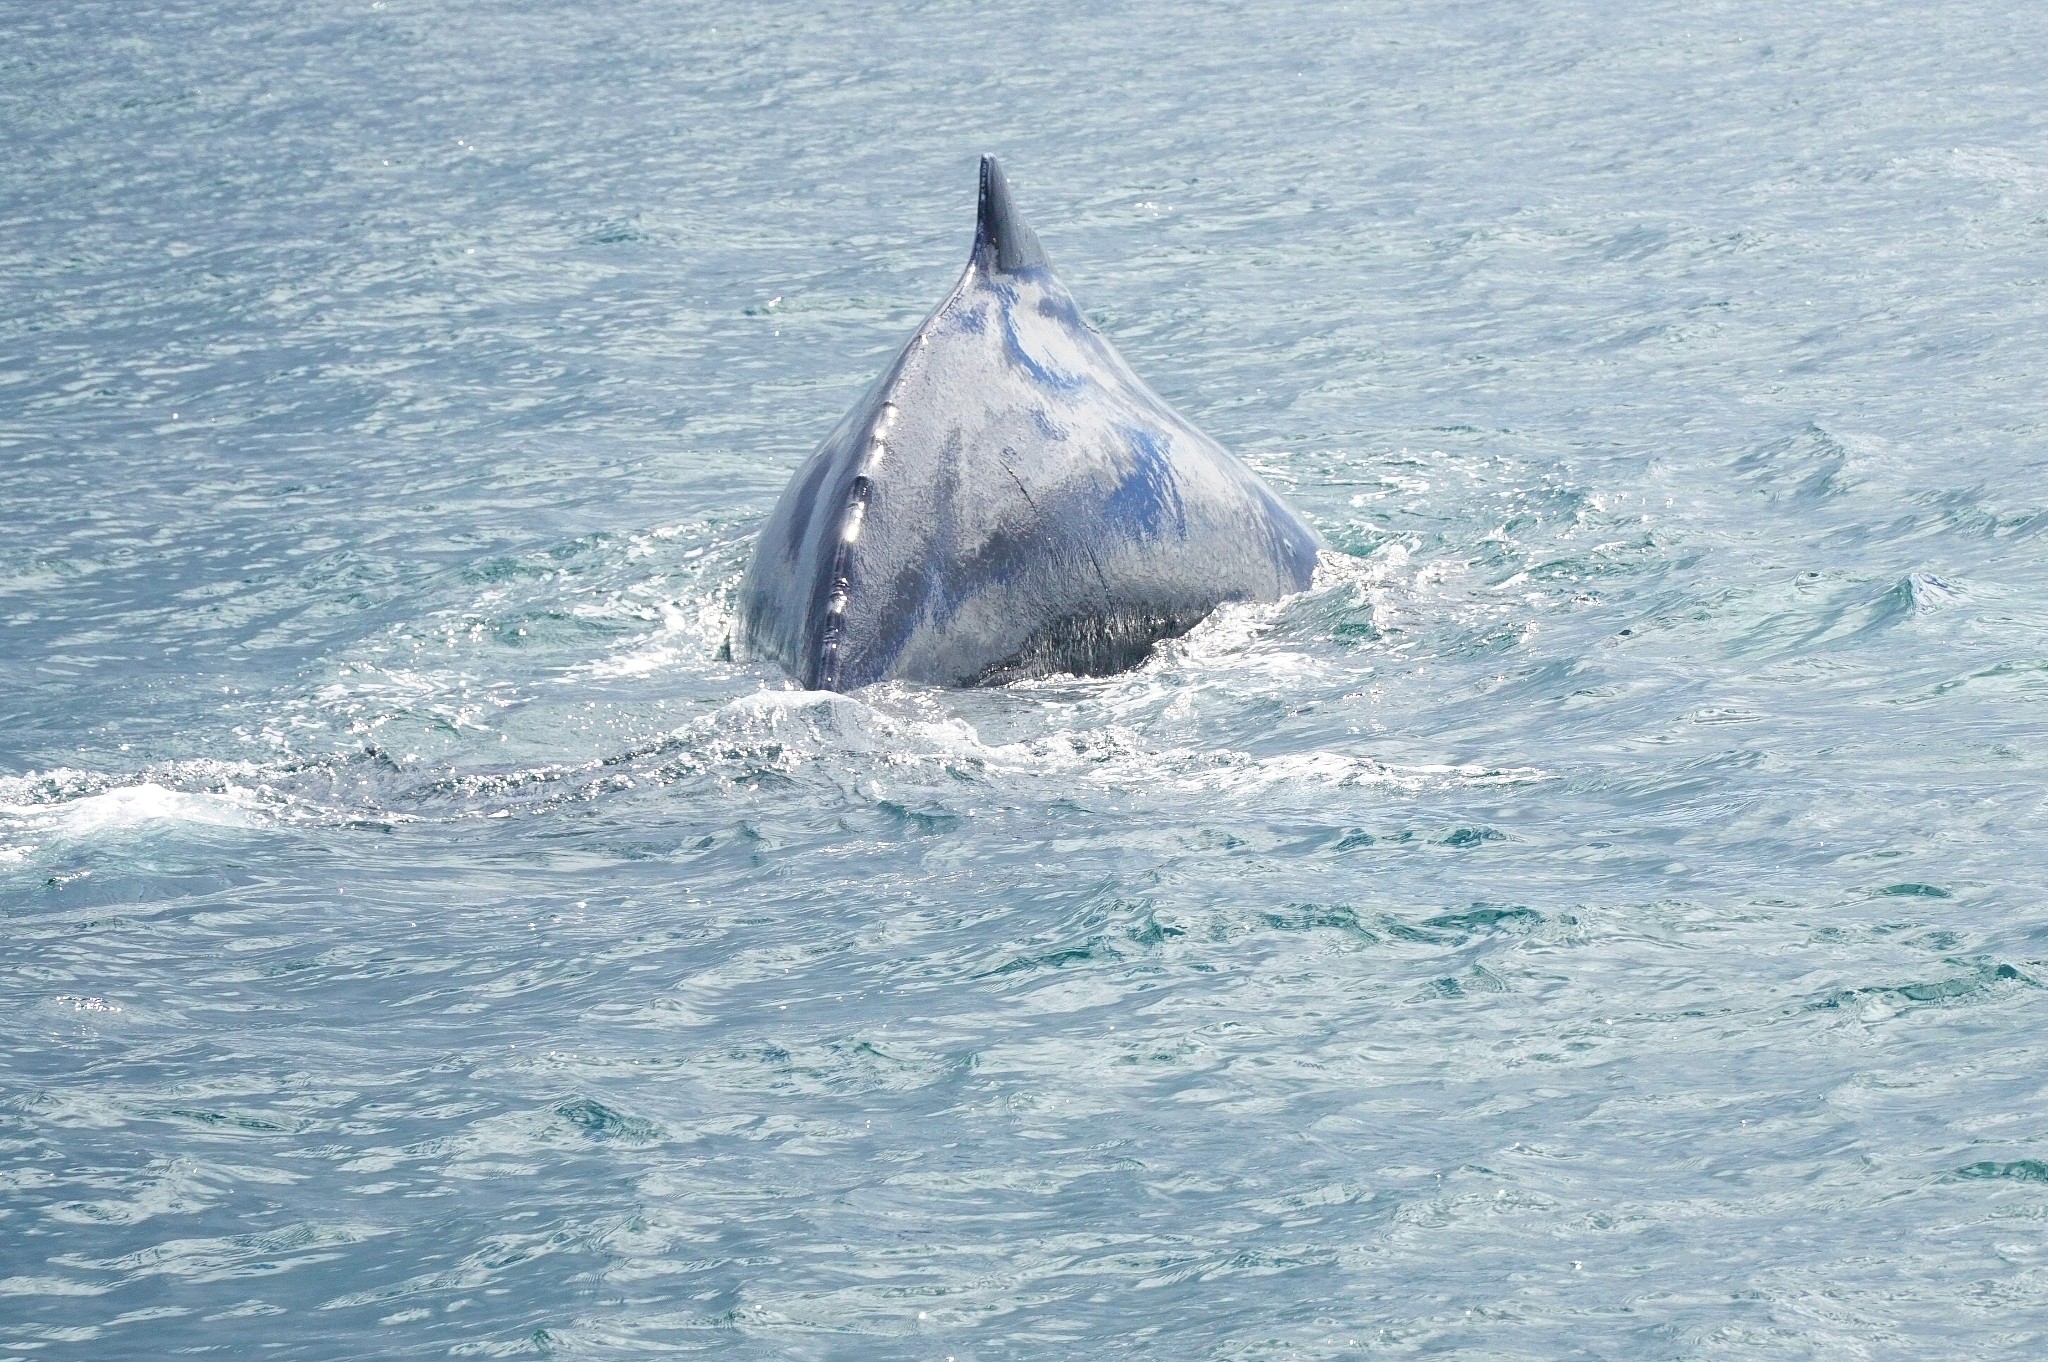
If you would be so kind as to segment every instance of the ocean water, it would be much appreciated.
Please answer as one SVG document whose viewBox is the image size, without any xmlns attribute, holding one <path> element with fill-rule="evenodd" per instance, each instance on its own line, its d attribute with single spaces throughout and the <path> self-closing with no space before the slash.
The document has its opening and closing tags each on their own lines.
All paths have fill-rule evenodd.
<svg viewBox="0 0 2048 1362">
<path fill-rule="evenodd" d="M 0 58 L 0 1357 L 995 1359 L 2042 1357 L 2048 1322 L 2048 8 L 1980 3 L 922 5 L 4 0 Z M 718 660 L 751 537 L 787 478 L 960 269 L 980 152 L 996 151 L 1063 279 L 1141 375 L 1286 492 L 1333 546 L 1315 590 L 1274 607 L 1231 607 L 1130 675 L 971 692 L 801 693 L 774 670 Z"/>
</svg>

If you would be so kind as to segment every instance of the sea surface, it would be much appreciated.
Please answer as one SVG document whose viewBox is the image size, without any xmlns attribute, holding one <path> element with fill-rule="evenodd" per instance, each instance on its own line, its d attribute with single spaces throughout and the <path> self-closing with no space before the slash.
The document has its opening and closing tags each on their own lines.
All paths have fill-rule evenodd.
<svg viewBox="0 0 2048 1362">
<path fill-rule="evenodd" d="M 0 1358 L 1195 1359 L 2036 1359 L 2048 1347 L 2048 6 L 1999 3 L 746 4 L 0 0 Z M 801 692 L 772 667 L 720 660 L 751 539 L 791 474 L 965 263 L 980 152 L 995 151 L 1065 283 L 1142 376 L 1285 493 L 1330 543 L 1316 589 L 1273 607 L 1229 607 L 1132 674 L 976 691 Z"/>
</svg>

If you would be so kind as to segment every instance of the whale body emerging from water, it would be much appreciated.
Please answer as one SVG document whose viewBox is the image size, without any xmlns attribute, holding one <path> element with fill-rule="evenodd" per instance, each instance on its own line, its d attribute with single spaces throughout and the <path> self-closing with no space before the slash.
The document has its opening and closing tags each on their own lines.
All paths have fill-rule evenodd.
<svg viewBox="0 0 2048 1362">
<path fill-rule="evenodd" d="M 891 679 L 942 685 L 988 684 L 1056 672 L 1101 675 L 1139 664 L 1158 640 L 1185 633 L 1223 601 L 1272 601 L 1308 587 L 1321 543 L 1314 531 L 1248 468 L 1166 406 L 1082 316 L 1017 209 L 995 158 L 982 157 L 975 247 L 961 279 L 791 481 L 761 534 L 741 587 L 735 636 L 741 655 L 775 659 L 807 688 L 843 691 Z"/>
</svg>

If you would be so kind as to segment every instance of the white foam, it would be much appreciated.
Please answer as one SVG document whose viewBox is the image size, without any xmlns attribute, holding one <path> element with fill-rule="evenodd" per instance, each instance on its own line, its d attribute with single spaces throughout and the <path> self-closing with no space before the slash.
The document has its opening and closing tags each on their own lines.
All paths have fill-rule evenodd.
<svg viewBox="0 0 2048 1362">
<path fill-rule="evenodd" d="M 657 629 L 632 639 L 622 651 L 578 666 L 571 674 L 603 679 L 643 677 L 684 664 L 692 656 L 709 656 L 730 636 L 733 620 L 728 598 L 738 579 L 735 575 L 720 589 L 693 599 L 663 599 L 654 603 L 661 619 Z M 644 617 L 645 606 L 632 606 L 630 614 Z M 591 613 L 612 617 L 620 612 L 615 608 Z"/>
<path fill-rule="evenodd" d="M 657 643 L 588 664 L 582 669 L 585 674 L 598 679 L 644 677 L 673 666 L 682 661 L 683 654 L 673 646 Z"/>
<path fill-rule="evenodd" d="M 790 772 L 808 761 L 854 754 L 913 778 L 920 767 L 950 783 L 968 769 L 989 776 L 1085 783 L 1096 788 L 1246 791 L 1285 785 L 1330 789 L 1382 786 L 1411 790 L 1448 786 L 1516 784 L 1547 779 L 1547 773 L 1534 767 L 1492 767 L 1476 764 L 1391 764 L 1358 752 L 1331 748 L 1261 756 L 1235 749 L 1157 741 L 1142 723 L 1102 723 L 1007 743 L 987 743 L 969 722 L 957 715 L 918 716 L 888 712 L 860 698 L 826 692 L 769 689 L 736 699 L 676 733 L 713 767 L 735 759 L 758 762 L 771 742 L 775 768 Z M 882 690 L 877 698 L 916 700 Z"/>
<path fill-rule="evenodd" d="M 182 792 L 154 782 L 144 782 L 46 803 L 0 803 L 0 817 L 21 829 L 75 837 L 138 828 L 152 823 L 167 822 L 220 826 L 251 826 L 262 822 L 255 792 L 230 785 L 220 792 Z M 33 846 L 8 848 L 21 854 L 7 859 L 23 859 Z"/>
</svg>

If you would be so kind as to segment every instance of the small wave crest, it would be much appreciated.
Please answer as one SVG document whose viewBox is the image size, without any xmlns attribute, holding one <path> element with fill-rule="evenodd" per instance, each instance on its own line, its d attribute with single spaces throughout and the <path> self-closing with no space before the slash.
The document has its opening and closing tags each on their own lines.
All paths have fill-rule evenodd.
<svg viewBox="0 0 2048 1362">
<path fill-rule="evenodd" d="M 268 823 L 276 801 L 258 788 L 214 777 L 203 789 L 183 788 L 155 778 L 115 777 L 63 769 L 0 779 L 0 837 L 9 837 L 9 844 L 0 846 L 0 862 L 21 863 L 50 840 L 75 840 L 136 831 L 160 824 L 248 827 Z M 13 842 L 15 836 L 38 840 Z"/>
</svg>

